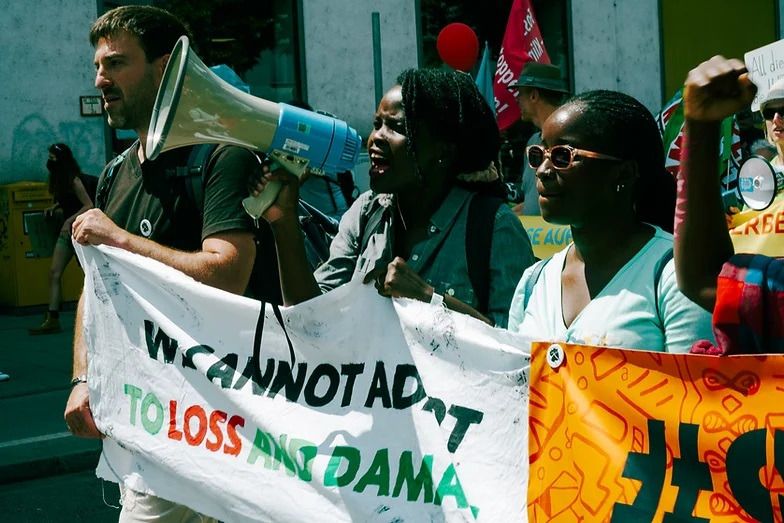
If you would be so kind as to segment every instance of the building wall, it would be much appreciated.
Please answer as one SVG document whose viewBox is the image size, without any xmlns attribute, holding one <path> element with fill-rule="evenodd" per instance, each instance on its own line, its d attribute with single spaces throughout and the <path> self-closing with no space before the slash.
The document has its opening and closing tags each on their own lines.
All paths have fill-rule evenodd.
<svg viewBox="0 0 784 523">
<path fill-rule="evenodd" d="M 316 109 L 333 113 L 357 129 L 364 138 L 368 136 L 376 106 L 372 38 L 372 12 L 380 12 L 381 57 L 383 82 L 381 87 L 384 92 L 393 85 L 396 77 L 403 69 L 417 66 L 416 2 L 411 0 L 386 0 L 382 2 L 369 2 L 365 0 L 302 0 L 305 65 L 307 80 L 307 100 Z"/>
<path fill-rule="evenodd" d="M 571 0 L 573 67 L 576 92 L 602 88 L 622 91 L 636 97 L 653 112 L 658 112 L 661 106 L 661 59 L 658 2 L 649 0 L 599 0 L 593 1 Z"/>
<path fill-rule="evenodd" d="M 664 98 L 668 99 L 681 88 L 689 71 L 699 64 L 715 55 L 743 59 L 747 52 L 769 44 L 778 39 L 777 22 L 778 0 L 746 0 L 742 2 L 727 2 L 716 10 L 716 0 L 660 0 L 663 74 Z M 709 23 L 702 24 L 695 30 L 693 21 L 698 19 L 711 8 L 713 12 Z M 738 28 L 753 28 L 753 30 L 738 30 Z"/>
<path fill-rule="evenodd" d="M 38 0 L 31 2 L 20 0 L 0 0 L 0 42 L 3 86 L 0 90 L 0 112 L 3 116 L 3 124 L 0 128 L 0 184 L 23 180 L 46 180 L 47 145 L 60 141 L 68 144 L 85 172 L 97 175 L 105 162 L 103 117 L 80 117 L 79 95 L 97 95 L 93 82 L 92 50 L 87 37 L 89 25 L 96 17 L 96 2 L 68 0 Z"/>
</svg>

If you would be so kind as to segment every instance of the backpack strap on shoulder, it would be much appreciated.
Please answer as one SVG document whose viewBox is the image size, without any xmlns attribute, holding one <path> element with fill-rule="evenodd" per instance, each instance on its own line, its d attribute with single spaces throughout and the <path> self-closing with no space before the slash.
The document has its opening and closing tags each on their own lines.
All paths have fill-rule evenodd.
<svg viewBox="0 0 784 523">
<path fill-rule="evenodd" d="M 478 311 L 483 314 L 487 313 L 489 308 L 490 276 L 490 264 L 493 232 L 496 215 L 500 206 L 504 201 L 500 198 L 475 193 L 469 203 L 467 219 L 465 245 L 468 275 L 478 303 Z"/>
<path fill-rule="evenodd" d="M 114 177 L 121 163 L 124 161 L 131 150 L 139 142 L 137 140 L 126 149 L 111 160 L 107 165 L 105 171 L 105 175 L 101 178 L 101 183 L 97 184 L 95 192 L 95 199 L 94 203 L 95 207 L 104 210 L 106 203 L 106 199 L 110 188 L 114 181 Z"/>
<path fill-rule="evenodd" d="M 544 268 L 551 258 L 547 258 L 537 261 L 532 267 L 531 272 L 524 285 L 524 292 L 523 311 L 526 310 L 536 284 L 539 279 Z"/>
<path fill-rule="evenodd" d="M 206 181 L 207 166 L 212 157 L 213 153 L 218 149 L 219 144 L 211 143 L 205 143 L 196 145 L 192 147 L 185 165 L 175 167 L 171 172 L 171 176 L 182 179 L 186 196 L 194 205 L 198 210 L 203 215 L 204 197 Z"/>
<path fill-rule="evenodd" d="M 298 217 L 304 238 L 306 254 L 312 270 L 314 270 L 329 259 L 331 241 L 337 233 L 338 229 L 338 222 L 323 213 L 300 198 L 298 202 Z"/>
<path fill-rule="evenodd" d="M 659 304 L 659 291 L 658 287 L 662 277 L 664 269 L 669 262 L 673 257 L 674 253 L 672 248 L 669 248 L 656 263 L 654 274 L 654 299 L 657 316 L 661 325 L 663 326 L 663 319 L 661 315 Z"/>
</svg>

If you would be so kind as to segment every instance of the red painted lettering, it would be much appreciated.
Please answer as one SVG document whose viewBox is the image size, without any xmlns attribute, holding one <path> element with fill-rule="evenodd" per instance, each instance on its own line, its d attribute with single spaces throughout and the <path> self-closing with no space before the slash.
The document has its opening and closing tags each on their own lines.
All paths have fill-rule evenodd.
<svg viewBox="0 0 784 523">
<path fill-rule="evenodd" d="M 764 214 L 762 217 L 762 232 L 765 234 L 769 234 L 773 232 L 773 214 Z"/>
<path fill-rule="evenodd" d="M 205 447 L 211 451 L 217 451 L 222 446 L 223 440 L 223 434 L 219 424 L 224 422 L 227 418 L 227 413 L 217 410 L 211 413 L 209 420 L 209 426 L 210 432 L 216 437 L 215 441 L 211 441 L 208 437 Z"/>
<path fill-rule="evenodd" d="M 754 218 L 748 222 L 745 228 L 745 234 L 749 234 L 752 230 L 755 234 L 759 234 L 757 227 L 759 221 L 759 217 Z"/>
<path fill-rule="evenodd" d="M 774 216 L 776 217 L 775 224 L 775 233 L 778 234 L 784 233 L 784 214 L 783 212 L 779 212 Z"/>
<path fill-rule="evenodd" d="M 238 435 L 236 429 L 237 426 L 241 427 L 244 426 L 245 422 L 244 418 L 236 415 L 230 418 L 227 427 L 227 434 L 228 438 L 231 443 L 231 446 L 227 444 L 224 448 L 224 453 L 235 456 L 239 455 L 241 448 L 241 440 Z"/>
<path fill-rule="evenodd" d="M 183 423 L 183 429 L 186 442 L 192 446 L 197 446 L 201 444 L 207 432 L 207 418 L 204 409 L 198 405 L 192 405 L 185 411 Z M 194 434 L 192 430 L 191 422 L 195 417 L 198 423 L 197 428 L 197 432 Z"/>
<path fill-rule="evenodd" d="M 177 401 L 171 400 L 169 404 L 170 420 L 168 434 L 168 438 L 178 441 L 182 439 L 182 432 L 176 428 Z"/>
</svg>

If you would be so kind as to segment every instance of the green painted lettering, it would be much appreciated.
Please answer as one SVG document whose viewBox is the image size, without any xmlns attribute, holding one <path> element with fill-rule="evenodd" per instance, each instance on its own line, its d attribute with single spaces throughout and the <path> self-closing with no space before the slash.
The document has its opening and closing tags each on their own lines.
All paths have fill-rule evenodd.
<svg viewBox="0 0 784 523">
<path fill-rule="evenodd" d="M 124 384 L 124 390 L 125 394 L 129 395 L 131 400 L 130 411 L 130 421 L 131 425 L 135 425 L 136 415 L 137 410 L 138 400 L 141 399 L 142 391 L 140 388 L 130 384 Z"/>
<path fill-rule="evenodd" d="M 355 478 L 359 468 L 361 457 L 359 450 L 353 447 L 345 446 L 336 446 L 333 451 L 325 471 L 324 480 L 323 484 L 327 487 L 332 486 L 342 487 L 351 483 Z M 338 475 L 338 471 L 341 467 L 341 462 L 346 460 L 346 469 L 342 474 Z"/>
<path fill-rule="evenodd" d="M 412 451 L 404 451 L 400 456 L 398 472 L 394 488 L 392 494 L 393 497 L 398 497 L 402 490 L 404 483 L 406 487 L 406 498 L 409 502 L 418 500 L 421 491 L 423 494 L 423 503 L 433 503 L 433 482 L 431 473 L 433 459 L 432 455 L 423 455 L 421 468 L 415 476 L 412 455 Z"/>
<path fill-rule="evenodd" d="M 151 392 L 146 394 L 142 402 L 141 409 L 141 413 L 142 425 L 147 432 L 153 435 L 158 433 L 162 427 L 164 419 L 164 410 L 162 405 L 156 396 Z M 149 415 L 151 406 L 154 411 L 154 416 L 152 419 Z"/>
<path fill-rule="evenodd" d="M 272 447 L 271 443 L 272 439 L 270 435 L 258 429 L 257 429 L 254 438 L 253 444 L 248 456 L 247 462 L 253 466 L 260 456 L 264 458 L 263 466 L 268 469 L 272 467 L 271 463 Z"/>
<path fill-rule="evenodd" d="M 443 475 L 436 490 L 435 505 L 441 505 L 444 497 L 449 496 L 454 496 L 457 508 L 467 508 L 468 504 L 465 495 L 453 464 L 450 463 Z"/>
<path fill-rule="evenodd" d="M 388 449 L 379 449 L 374 457 L 373 461 L 367 471 L 359 480 L 356 484 L 353 490 L 356 492 L 363 492 L 370 485 L 376 485 L 378 488 L 377 496 L 389 496 L 389 454 Z"/>
</svg>

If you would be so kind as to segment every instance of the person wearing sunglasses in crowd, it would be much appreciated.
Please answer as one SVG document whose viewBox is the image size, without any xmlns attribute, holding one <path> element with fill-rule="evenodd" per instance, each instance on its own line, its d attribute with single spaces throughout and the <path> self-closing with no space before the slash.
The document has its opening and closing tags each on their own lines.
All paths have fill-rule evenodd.
<svg viewBox="0 0 784 523">
<path fill-rule="evenodd" d="M 779 167 L 784 166 L 784 78 L 773 84 L 761 104 L 760 109 L 765 122 L 765 132 L 767 140 L 776 148 L 777 154 L 771 161 L 772 164 Z"/>
<path fill-rule="evenodd" d="M 664 169 L 663 147 L 655 121 L 649 111 L 637 100 L 619 92 L 599 90 L 587 92 L 570 99 L 546 120 L 542 128 L 542 145 L 532 145 L 527 150 L 527 160 L 536 171 L 540 209 L 546 222 L 571 226 L 573 243 L 549 259 L 540 261 L 527 270 L 518 284 L 509 314 L 509 330 L 526 334 L 534 339 L 672 352 L 687 352 L 697 339 L 710 338 L 710 316 L 677 289 L 672 259 L 672 227 L 675 197 L 675 181 Z"/>
<path fill-rule="evenodd" d="M 504 193 L 502 184 L 492 163 L 497 159 L 501 137 L 491 111 L 468 74 L 430 69 L 409 69 L 398 77 L 397 84 L 384 95 L 377 109 L 367 144 L 371 163 L 369 174 L 371 190 L 360 196 L 341 219 L 339 231 L 331 245 L 329 259 L 312 274 L 307 264 L 296 209 L 297 179 L 279 170 L 267 174 L 251 192 L 258 194 L 271 179 L 285 183 L 275 203 L 263 214 L 273 230 L 277 249 L 282 293 L 285 305 L 300 303 L 349 282 L 357 274 L 367 283 L 374 283 L 380 294 L 392 297 L 406 297 L 439 304 L 490 323 L 504 326 L 516 280 L 534 260 L 530 241 L 516 216 L 502 202 L 494 207 L 487 228 L 479 233 L 490 236 L 486 304 L 470 278 L 466 246 L 471 206 L 479 191 Z"/>
<path fill-rule="evenodd" d="M 704 348 L 706 352 L 714 354 L 759 353 L 784 353 L 784 260 L 757 254 L 736 254 L 724 219 L 718 175 L 720 123 L 723 119 L 749 106 L 757 91 L 740 60 L 716 56 L 689 71 L 684 90 L 684 151 L 678 181 L 678 204 L 676 217 L 675 262 L 679 284 L 684 293 L 712 313 L 717 346 Z M 784 81 L 773 85 L 761 105 L 769 140 L 777 146 L 780 155 L 772 162 L 781 165 L 784 133 Z"/>
</svg>

